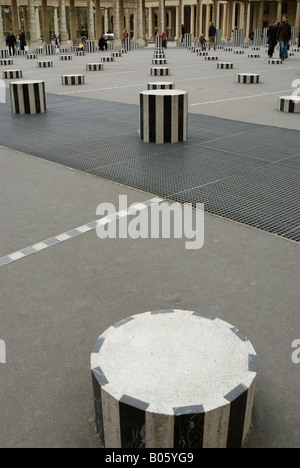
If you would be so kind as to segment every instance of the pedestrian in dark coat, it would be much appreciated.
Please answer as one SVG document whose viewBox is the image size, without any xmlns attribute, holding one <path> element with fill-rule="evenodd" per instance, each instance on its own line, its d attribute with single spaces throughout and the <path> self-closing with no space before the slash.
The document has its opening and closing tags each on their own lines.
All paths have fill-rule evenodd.
<svg viewBox="0 0 300 468">
<path fill-rule="evenodd" d="M 12 31 L 11 31 L 7 37 L 6 42 L 7 47 L 8 45 L 9 51 L 9 55 L 15 55 L 15 46 L 17 42 L 15 37 Z"/>
<path fill-rule="evenodd" d="M 275 20 L 273 24 L 269 28 L 267 34 L 269 48 L 268 53 L 269 57 L 272 58 L 274 53 L 274 51 L 278 41 L 277 39 L 278 33 L 278 27 L 277 20 Z"/>
<path fill-rule="evenodd" d="M 292 26 L 288 23 L 288 19 L 287 16 L 283 16 L 283 21 L 280 25 L 278 29 L 278 35 L 277 37 L 280 44 L 280 57 L 283 61 L 284 60 L 288 58 L 288 44 L 291 39 L 292 32 L 291 27 Z"/>
<path fill-rule="evenodd" d="M 25 50 L 26 42 L 25 34 L 24 31 L 20 31 L 19 37 L 20 43 L 20 47 L 21 51 L 24 50 Z"/>
</svg>

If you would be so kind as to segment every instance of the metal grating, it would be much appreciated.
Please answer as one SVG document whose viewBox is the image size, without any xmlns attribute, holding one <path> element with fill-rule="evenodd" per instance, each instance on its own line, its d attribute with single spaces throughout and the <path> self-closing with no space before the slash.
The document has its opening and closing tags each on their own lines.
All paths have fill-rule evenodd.
<svg viewBox="0 0 300 468">
<path fill-rule="evenodd" d="M 0 106 L 0 144 L 30 154 L 172 200 L 184 203 L 205 203 L 205 211 L 299 242 L 300 238 L 299 181 L 300 132 L 272 127 L 255 125 L 193 114 L 189 114 L 189 142 L 172 145 L 155 145 L 141 142 L 138 137 L 139 115 L 139 106 L 66 96 L 47 95 L 48 113 L 37 116 L 16 116 L 11 113 L 9 102 Z"/>
</svg>

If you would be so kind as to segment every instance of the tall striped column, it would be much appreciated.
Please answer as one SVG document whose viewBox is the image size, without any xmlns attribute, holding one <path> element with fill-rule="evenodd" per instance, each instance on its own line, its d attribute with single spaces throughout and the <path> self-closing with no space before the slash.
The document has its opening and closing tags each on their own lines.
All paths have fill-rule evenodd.
<svg viewBox="0 0 300 468">
<path fill-rule="evenodd" d="M 97 429 L 105 448 L 172 448 L 184 450 L 196 448 L 241 448 L 250 429 L 257 372 L 257 356 L 251 343 L 238 329 L 226 322 L 202 312 L 169 309 L 154 311 L 128 317 L 113 325 L 99 337 L 92 351 L 91 362 Z"/>
<path fill-rule="evenodd" d="M 20 81 L 16 82 L 10 82 L 10 92 L 12 107 L 12 112 L 15 114 L 37 114 L 46 112 L 46 105 L 45 82 L 43 81 Z"/>
<path fill-rule="evenodd" d="M 188 139 L 188 92 L 177 90 L 150 90 L 140 93 L 140 134 L 141 140 L 158 144 L 184 142 Z"/>
</svg>

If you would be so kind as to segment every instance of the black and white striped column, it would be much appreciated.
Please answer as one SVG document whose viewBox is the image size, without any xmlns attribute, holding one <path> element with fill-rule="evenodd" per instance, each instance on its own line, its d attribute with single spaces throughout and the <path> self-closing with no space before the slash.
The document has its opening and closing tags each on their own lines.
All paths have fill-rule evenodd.
<svg viewBox="0 0 300 468">
<path fill-rule="evenodd" d="M 197 54 L 197 56 L 203 56 L 207 57 L 208 56 L 208 52 L 198 51 Z"/>
<path fill-rule="evenodd" d="M 124 38 L 124 49 L 127 51 L 131 51 L 131 38 L 127 37 L 129 38 Z"/>
<path fill-rule="evenodd" d="M 140 137 L 144 142 L 161 144 L 183 142 L 188 139 L 188 93 L 184 91 L 168 90 L 150 90 L 140 93 Z"/>
<path fill-rule="evenodd" d="M 184 36 L 184 42 L 185 48 L 191 47 L 192 45 L 192 34 L 190 33 L 186 33 Z"/>
<path fill-rule="evenodd" d="M 13 65 L 13 59 L 0 59 L 0 65 L 2 66 Z"/>
<path fill-rule="evenodd" d="M 115 61 L 115 57 L 109 56 L 102 56 L 101 59 L 102 62 L 113 62 Z"/>
<path fill-rule="evenodd" d="M 280 59 L 269 59 L 268 62 L 268 64 L 276 65 L 283 64 L 283 61 Z"/>
<path fill-rule="evenodd" d="M 260 58 L 260 55 L 258 54 L 248 54 L 248 58 Z"/>
<path fill-rule="evenodd" d="M 65 85 L 83 85 L 85 82 L 85 76 L 80 74 L 76 75 L 63 75 L 61 76 L 62 84 Z"/>
<path fill-rule="evenodd" d="M 12 112 L 15 114 L 37 114 L 46 112 L 46 102 L 45 85 L 44 81 L 20 81 L 16 82 L 10 82 L 10 92 L 12 107 Z"/>
<path fill-rule="evenodd" d="M 26 58 L 30 60 L 37 59 L 37 54 L 27 54 Z"/>
<path fill-rule="evenodd" d="M 38 55 L 42 55 L 43 53 L 43 48 L 41 47 L 37 48 L 36 49 L 36 54 Z"/>
<path fill-rule="evenodd" d="M 76 53 L 77 56 L 85 56 L 85 51 L 83 50 L 77 50 Z"/>
<path fill-rule="evenodd" d="M 89 71 L 102 71 L 104 69 L 104 65 L 101 63 L 88 63 L 90 64 L 86 64 L 86 70 Z"/>
<path fill-rule="evenodd" d="M 0 58 L 8 58 L 8 50 L 6 49 L 0 49 Z"/>
<path fill-rule="evenodd" d="M 115 57 L 117 58 L 122 57 L 122 54 L 120 50 L 116 50 L 111 52 L 111 57 Z"/>
<path fill-rule="evenodd" d="M 54 55 L 56 54 L 56 50 L 54 45 L 52 44 L 46 44 L 45 51 L 46 55 Z"/>
<path fill-rule="evenodd" d="M 69 61 L 73 59 L 73 56 L 71 55 L 60 55 L 59 58 L 60 61 Z"/>
<path fill-rule="evenodd" d="M 196 312 L 172 309 L 148 312 L 126 318 L 113 325 L 98 338 L 91 354 L 91 365 L 97 430 L 105 448 L 170 448 L 186 450 L 196 448 L 241 448 L 250 429 L 252 416 L 257 369 L 257 356 L 251 343 L 240 331 L 230 324 L 200 311 Z"/>
<path fill-rule="evenodd" d="M 167 64 L 167 60 L 164 58 L 153 58 L 152 61 L 152 65 L 165 65 Z"/>
<path fill-rule="evenodd" d="M 175 83 L 169 82 L 153 82 L 147 84 L 147 89 L 149 90 L 166 89 L 175 89 Z"/>
<path fill-rule="evenodd" d="M 278 102 L 278 110 L 282 112 L 289 113 L 300 113 L 300 97 L 298 96 L 282 96 L 284 97 L 279 97 Z"/>
<path fill-rule="evenodd" d="M 220 69 L 233 69 L 233 63 L 225 62 L 221 62 L 217 64 L 217 68 Z"/>
<path fill-rule="evenodd" d="M 3 79 L 17 79 L 22 78 L 22 70 L 4 70 L 3 73 Z"/>
<path fill-rule="evenodd" d="M 152 67 L 150 70 L 150 74 L 153 76 L 166 76 L 170 75 L 170 68 L 166 67 Z"/>
<path fill-rule="evenodd" d="M 91 53 L 96 52 L 97 42 L 93 40 L 92 41 L 88 40 L 86 42 L 86 48 L 87 52 Z"/>
<path fill-rule="evenodd" d="M 245 84 L 258 84 L 259 82 L 260 75 L 256 74 L 239 74 L 238 77 L 238 83 Z"/>
<path fill-rule="evenodd" d="M 239 55 L 243 55 L 244 53 L 244 51 L 235 50 L 234 53 L 234 54 Z"/>
<path fill-rule="evenodd" d="M 162 37 L 157 35 L 155 38 L 155 48 L 162 48 L 163 41 Z"/>
<path fill-rule="evenodd" d="M 53 66 L 53 61 L 38 61 L 37 63 L 37 67 L 40 68 L 52 68 Z"/>
<path fill-rule="evenodd" d="M 217 56 L 207 56 L 206 55 L 205 60 L 210 61 L 215 61 L 219 60 Z"/>
</svg>

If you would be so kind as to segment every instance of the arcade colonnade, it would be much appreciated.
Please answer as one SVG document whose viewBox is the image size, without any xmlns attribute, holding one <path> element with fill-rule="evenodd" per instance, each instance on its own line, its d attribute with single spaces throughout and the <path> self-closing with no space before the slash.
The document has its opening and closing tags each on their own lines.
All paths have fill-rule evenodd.
<svg viewBox="0 0 300 468">
<path fill-rule="evenodd" d="M 53 32 L 60 37 L 63 47 L 67 47 L 77 42 L 80 37 L 81 18 L 79 13 L 85 10 L 86 14 L 86 24 L 89 40 L 98 40 L 102 33 L 110 30 L 114 33 L 115 41 L 119 42 L 122 38 L 124 27 L 142 48 L 149 41 L 153 41 L 156 34 L 164 32 L 168 35 L 168 40 L 178 40 L 181 36 L 181 24 L 185 25 L 185 31 L 190 33 L 195 37 L 199 37 L 203 33 L 207 38 L 210 20 L 214 22 L 216 28 L 221 30 L 222 39 L 230 38 L 235 28 L 243 29 L 246 39 L 251 31 L 269 26 L 275 18 L 281 19 L 283 14 L 288 14 L 292 26 L 297 27 L 297 37 L 299 37 L 300 21 L 300 0 L 285 2 L 279 1 L 245 0 L 241 1 L 229 0 L 139 0 L 132 1 L 120 0 L 9 0 L 0 0 L 0 41 L 3 47 L 5 35 L 12 29 L 15 35 L 23 27 L 32 50 L 41 45 L 41 31 L 46 43 L 51 43 L 50 35 L 49 14 L 53 19 Z"/>
</svg>

